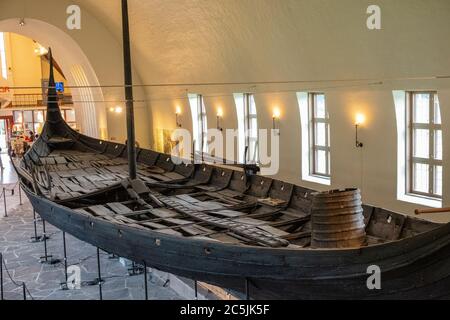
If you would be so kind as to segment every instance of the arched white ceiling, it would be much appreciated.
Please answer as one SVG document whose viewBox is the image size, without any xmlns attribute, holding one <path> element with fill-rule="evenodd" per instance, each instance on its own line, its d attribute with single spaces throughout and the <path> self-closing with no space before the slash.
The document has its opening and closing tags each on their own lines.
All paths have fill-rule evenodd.
<svg viewBox="0 0 450 320">
<path fill-rule="evenodd" d="M 372 32 L 366 28 L 367 8 L 374 1 L 347 0 L 129 0 L 131 34 L 135 64 L 144 83 L 187 82 L 219 82 L 295 80 L 408 77 L 450 74 L 448 33 L 450 29 L 450 0 L 378 0 L 382 15 L 382 30 Z M 99 19 L 120 38 L 121 28 L 121 8 L 119 0 L 77 0 L 79 4 Z"/>
</svg>

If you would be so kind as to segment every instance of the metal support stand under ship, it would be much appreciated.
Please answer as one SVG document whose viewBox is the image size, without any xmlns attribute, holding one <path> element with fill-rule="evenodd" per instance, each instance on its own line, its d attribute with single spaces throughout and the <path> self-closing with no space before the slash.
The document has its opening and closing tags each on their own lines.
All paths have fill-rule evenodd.
<svg viewBox="0 0 450 320">
<path fill-rule="evenodd" d="M 245 166 L 241 168 L 207 164 L 174 164 L 170 156 L 149 150 L 137 149 L 137 179 L 129 180 L 127 170 L 127 146 L 84 136 L 71 129 L 63 120 L 59 109 L 51 70 L 48 97 L 47 119 L 42 134 L 16 167 L 22 187 L 37 212 L 47 221 L 65 232 L 106 251 L 166 272 L 242 292 L 248 284 L 252 299 L 433 299 L 450 297 L 450 224 L 437 224 L 362 204 L 358 190 L 339 190 L 317 194 L 312 190 L 252 173 Z M 374 265 L 381 269 L 381 289 L 370 290 L 367 285 L 368 267 Z"/>
</svg>

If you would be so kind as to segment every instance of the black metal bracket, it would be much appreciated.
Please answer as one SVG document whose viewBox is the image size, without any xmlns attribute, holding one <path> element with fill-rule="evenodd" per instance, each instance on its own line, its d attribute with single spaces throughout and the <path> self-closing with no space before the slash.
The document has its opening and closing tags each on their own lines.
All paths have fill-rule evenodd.
<svg viewBox="0 0 450 320">
<path fill-rule="evenodd" d="M 34 232 L 34 236 L 30 238 L 32 240 L 29 242 L 34 243 L 42 242 L 49 239 L 49 237 L 45 235 L 41 236 L 38 236 L 37 233 L 37 225 L 38 219 L 36 215 L 36 211 L 34 209 L 33 212 L 33 216 Z"/>
<path fill-rule="evenodd" d="M 103 300 L 103 295 L 102 286 L 104 282 L 101 276 L 101 271 L 100 254 L 100 250 L 101 249 L 97 248 L 97 260 L 98 274 L 98 278 L 94 281 L 97 281 L 97 283 L 99 287 L 99 299 L 102 300 Z"/>
<path fill-rule="evenodd" d="M 145 261 L 143 262 L 144 274 L 144 283 L 145 295 L 145 299 L 146 301 L 149 300 L 148 291 L 148 280 L 147 265 Z"/>
<path fill-rule="evenodd" d="M 61 260 L 53 257 L 52 255 L 45 255 L 40 257 L 40 263 L 45 264 L 53 265 L 58 264 L 62 261 Z"/>
<path fill-rule="evenodd" d="M 53 256 L 48 254 L 47 243 L 48 238 L 46 234 L 46 227 L 45 220 L 42 220 L 43 224 L 43 232 L 44 252 L 44 256 L 42 256 L 40 257 L 40 261 L 42 264 L 46 264 L 53 265 L 60 263 L 62 261 L 59 259 L 54 259 Z"/>
<path fill-rule="evenodd" d="M 62 290 L 68 290 L 68 268 L 67 255 L 66 238 L 66 234 L 67 233 L 63 232 L 63 245 L 64 259 L 63 257 L 64 264 L 65 282 L 62 282 L 60 285 Z"/>
<path fill-rule="evenodd" d="M 361 148 L 365 145 L 363 143 L 359 141 L 358 136 L 358 127 L 359 127 L 357 123 L 355 126 L 355 142 L 356 148 Z"/>
<path fill-rule="evenodd" d="M 128 269 L 128 275 L 131 276 L 135 276 L 144 274 L 144 266 L 137 264 L 134 262 L 132 262 L 132 267 Z"/>
<path fill-rule="evenodd" d="M 246 300 L 250 300 L 250 289 L 249 284 L 250 286 L 249 280 L 247 277 L 245 280 L 245 292 Z"/>
</svg>

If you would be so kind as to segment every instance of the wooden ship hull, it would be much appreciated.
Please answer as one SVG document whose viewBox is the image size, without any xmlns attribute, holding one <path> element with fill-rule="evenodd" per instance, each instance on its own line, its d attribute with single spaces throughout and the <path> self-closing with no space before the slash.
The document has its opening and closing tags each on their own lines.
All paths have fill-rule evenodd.
<svg viewBox="0 0 450 320">
<path fill-rule="evenodd" d="M 166 272 L 215 285 L 242 293 L 247 291 L 252 299 L 429 299 L 448 298 L 450 294 L 450 224 L 436 224 L 367 205 L 361 206 L 359 198 L 347 205 L 340 204 L 336 210 L 362 207 L 349 216 L 356 227 L 338 230 L 328 239 L 320 238 L 321 226 L 334 226 L 339 223 L 320 224 L 319 213 L 312 221 L 314 191 L 259 175 L 250 174 L 247 167 L 239 168 L 209 164 L 175 164 L 171 156 L 144 149 L 137 149 L 138 178 L 130 181 L 127 174 L 127 147 L 121 144 L 94 139 L 75 132 L 62 120 L 53 86 L 53 79 L 51 70 L 46 124 L 40 137 L 16 167 L 22 187 L 35 210 L 46 221 L 79 239 L 109 252 Z M 368 268 L 375 265 L 381 270 L 381 289 L 369 289 L 367 283 L 370 275 Z M 364 241 L 361 245 L 343 248 L 338 244 L 361 238 L 363 233 Z M 358 231 L 358 237 L 350 236 Z"/>
<path fill-rule="evenodd" d="M 450 297 L 450 258 L 449 229 L 448 225 L 436 229 L 416 236 L 379 245 L 369 246 L 365 248 L 324 250 L 320 249 L 279 249 L 232 245 L 208 240 L 188 239 L 133 227 L 82 214 L 37 195 L 25 186 L 25 191 L 35 209 L 46 221 L 79 239 L 110 252 L 137 262 L 145 262 L 148 266 L 177 275 L 201 281 L 243 293 L 248 278 L 251 299 L 434 299 Z M 367 268 L 373 264 L 381 268 L 381 290 L 369 290 L 367 286 Z M 377 209 L 382 216 L 392 214 L 379 209 Z"/>
</svg>

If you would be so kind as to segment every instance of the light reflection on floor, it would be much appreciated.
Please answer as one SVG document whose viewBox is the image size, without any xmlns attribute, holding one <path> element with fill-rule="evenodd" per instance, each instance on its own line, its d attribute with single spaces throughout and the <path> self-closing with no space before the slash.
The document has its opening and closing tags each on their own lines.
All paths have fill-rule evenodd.
<svg viewBox="0 0 450 320">
<path fill-rule="evenodd" d="M 0 184 L 15 184 L 17 181 L 16 172 L 15 174 L 14 168 L 11 163 L 9 156 L 7 153 L 1 153 L 1 158 L 3 165 L 4 169 L 1 171 Z"/>
</svg>

